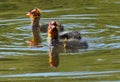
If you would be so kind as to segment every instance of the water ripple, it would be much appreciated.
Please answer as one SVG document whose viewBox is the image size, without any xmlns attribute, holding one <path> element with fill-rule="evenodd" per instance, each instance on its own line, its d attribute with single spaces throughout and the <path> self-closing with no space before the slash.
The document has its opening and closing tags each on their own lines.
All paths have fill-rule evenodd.
<svg viewBox="0 0 120 82">
<path fill-rule="evenodd" d="M 116 26 L 110 25 L 106 25 L 106 27 L 111 28 L 120 28 L 120 26 Z"/>
<path fill-rule="evenodd" d="M 63 8 L 65 9 L 61 9 L 53 10 L 42 10 L 42 12 L 53 12 L 66 10 L 72 10 L 72 8 Z"/>
<path fill-rule="evenodd" d="M 82 36 L 82 37 L 86 39 L 89 45 L 89 50 L 102 49 L 116 48 L 120 48 L 119 43 L 120 37 L 118 35 L 120 32 L 118 29 L 120 28 L 120 26 L 107 24 L 104 26 L 107 28 L 100 28 L 96 22 L 89 22 L 85 24 L 81 22 L 73 23 L 67 23 L 63 20 L 72 20 L 70 21 L 78 20 L 76 21 L 83 20 L 97 20 L 95 19 L 99 20 L 99 14 L 68 14 L 66 15 L 60 15 L 59 17 L 51 18 L 41 18 L 41 22 L 48 23 L 50 19 L 51 20 L 54 20 L 63 21 L 64 23 L 65 30 L 79 30 Z M 47 51 L 48 49 L 49 48 L 45 45 L 47 44 L 46 42 L 47 34 L 41 33 L 41 36 L 44 41 L 43 43 L 44 47 L 40 48 L 37 49 L 37 48 L 32 49 L 25 47 L 26 41 L 30 39 L 33 36 L 29 33 L 31 33 L 31 28 L 29 24 L 26 24 L 26 22 L 30 22 L 30 19 L 28 18 L 15 18 L 11 19 L 8 19 L 0 20 L 0 26 L 3 26 L 1 29 L 0 27 L 1 33 L 1 42 L 0 40 L 1 46 L 0 50 L 7 51 L 7 50 L 11 51 L 11 54 L 14 50 L 25 51 L 23 50 L 28 50 L 28 52 L 32 50 L 33 51 Z M 56 10 L 44 10 L 41 12 L 56 12 Z M 7 32 L 3 32 L 5 28 L 6 31 L 7 29 Z M 108 34 L 106 35 L 108 36 L 104 36 L 104 33 Z M 65 10 L 71 10 L 69 9 L 62 9 Z M 3 25 L 7 25 L 7 27 L 4 27 L 5 26 Z M 110 28 L 114 29 L 113 30 L 109 29 Z M 110 32 L 112 31 L 112 33 L 109 33 L 110 30 Z M 14 28 L 11 27 L 14 26 Z M 57 10 L 60 11 L 62 10 Z M 4 52 L 3 54 L 5 54 Z M 114 31 L 116 32 L 113 32 Z M 8 42 L 9 41 L 11 42 Z M 106 43 L 107 42 L 109 43 Z"/>
<path fill-rule="evenodd" d="M 23 74 L 19 74 L 5 75 L 1 75 L 0 78 L 7 77 L 64 77 L 62 76 L 66 77 L 70 77 L 73 76 L 72 78 L 74 78 L 74 76 L 77 77 L 79 76 L 79 78 L 81 78 L 85 77 L 83 78 L 88 77 L 86 78 L 90 77 L 103 76 L 101 75 L 105 76 L 109 76 L 115 73 L 120 73 L 120 70 L 116 70 L 114 71 L 108 71 L 94 72 L 88 71 L 84 71 L 78 72 L 80 71 L 76 72 L 54 72 L 40 73 L 31 73 Z"/>
</svg>

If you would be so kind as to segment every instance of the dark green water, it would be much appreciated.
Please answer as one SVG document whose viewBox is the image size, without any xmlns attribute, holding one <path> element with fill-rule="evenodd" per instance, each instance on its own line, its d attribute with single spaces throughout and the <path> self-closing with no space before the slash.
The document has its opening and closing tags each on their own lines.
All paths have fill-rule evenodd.
<svg viewBox="0 0 120 82">
<path fill-rule="evenodd" d="M 46 1 L 48 0 L 30 1 L 25 0 L 15 1 L 9 0 L 3 1 L 1 0 L 0 3 L 0 58 L 0 63 L 9 61 L 7 60 L 3 60 L 2 62 L 2 58 L 4 58 L 8 56 L 17 56 L 18 60 L 20 56 L 33 56 L 36 55 L 42 59 L 41 61 L 35 60 L 39 62 L 40 68 L 35 71 L 31 70 L 27 71 L 23 70 L 24 72 L 19 73 L 19 72 L 15 75 L 13 75 L 17 73 L 11 72 L 10 74 L 9 69 L 7 74 L 7 72 L 0 69 L 2 73 L 1 77 L 15 77 L 19 79 L 18 77 L 36 77 L 34 79 L 37 77 L 41 78 L 47 82 L 49 78 L 50 80 L 55 78 L 55 81 L 61 79 L 62 82 L 70 81 L 72 77 L 74 82 L 78 82 L 82 80 L 89 81 L 93 80 L 96 81 L 101 81 L 101 82 L 113 80 L 114 81 L 120 81 L 120 59 L 119 61 L 120 55 L 120 9 L 119 11 L 120 5 L 120 1 L 118 0 L 80 0 L 75 1 L 73 0 L 65 1 L 53 0 Z M 48 47 L 46 37 L 47 39 L 47 33 L 41 33 L 42 38 L 43 42 L 42 41 L 43 47 L 41 48 L 29 48 L 26 42 L 28 40 L 32 38 L 31 34 L 30 19 L 26 16 L 25 15 L 27 11 L 35 7 L 41 8 L 42 12 L 41 24 L 47 23 L 51 20 L 53 20 L 60 21 L 64 26 L 66 31 L 73 30 L 79 30 L 84 40 L 88 41 L 89 47 L 87 50 L 79 50 L 79 52 L 69 53 L 61 53 L 60 56 L 61 60 L 59 61 L 61 62 L 59 68 L 54 69 L 49 67 L 47 63 L 46 65 Z M 13 68 L 13 72 L 17 67 L 13 64 L 10 66 L 9 64 L 8 68 L 1 67 L 2 69 L 6 69 Z M 23 62 L 18 62 L 21 63 Z M 31 67 L 33 66 L 28 66 Z M 29 78 L 27 79 L 30 80 Z"/>
</svg>

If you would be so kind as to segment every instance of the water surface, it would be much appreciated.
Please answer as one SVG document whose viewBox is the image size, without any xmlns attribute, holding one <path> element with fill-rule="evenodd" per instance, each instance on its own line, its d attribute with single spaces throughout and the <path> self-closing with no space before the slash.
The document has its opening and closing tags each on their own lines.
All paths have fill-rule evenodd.
<svg viewBox="0 0 120 82">
<path fill-rule="evenodd" d="M 106 79 L 113 78 L 114 81 L 120 81 L 120 70 L 119 66 L 120 62 L 119 59 L 120 51 L 119 53 L 120 45 L 120 23 L 119 25 L 120 19 L 120 13 L 119 7 L 120 1 L 118 0 L 103 0 L 99 1 L 97 0 L 91 1 L 79 4 L 82 6 L 77 5 L 77 2 L 72 4 L 74 6 L 62 6 L 65 8 L 59 8 L 60 5 L 55 8 L 49 7 L 52 9 L 50 9 L 46 6 L 42 11 L 42 17 L 40 23 L 43 24 L 47 23 L 51 20 L 55 20 L 61 22 L 64 26 L 66 31 L 77 30 L 80 32 L 83 38 L 81 38 L 85 40 L 89 43 L 89 48 L 84 50 L 84 49 L 77 51 L 79 52 L 65 53 L 61 53 L 60 56 L 61 60 L 60 61 L 61 63 L 59 68 L 50 68 L 48 64 L 47 63 L 48 48 L 47 43 L 47 33 L 41 33 L 41 36 L 43 41 L 42 43 L 43 47 L 41 48 L 29 48 L 27 43 L 26 41 L 31 39 L 32 36 L 31 33 L 30 19 L 26 16 L 24 11 L 28 9 L 29 9 L 27 4 L 25 10 L 21 9 L 21 12 L 15 12 L 14 8 L 7 12 L 8 11 L 1 12 L 0 17 L 0 60 L 1 64 L 5 64 L 4 65 L 0 67 L 0 71 L 1 71 L 0 77 L 35 77 L 51 77 L 52 79 L 63 78 L 61 79 L 68 78 L 66 79 L 77 78 L 85 78 L 91 80 L 90 78 L 97 80 L 96 77 L 101 79 L 101 82 L 106 78 Z M 18 3 L 14 2 L 8 2 L 8 4 L 12 4 L 14 5 Z M 30 62 L 28 62 L 24 60 L 21 56 L 29 61 Z M 3 2 L 0 4 L 6 4 L 7 6 L 7 2 Z M 7 7 L 3 6 L 1 7 L 4 9 Z M 10 64 L 8 66 L 8 63 L 12 63 Z M 25 62 L 24 63 L 21 61 L 25 61 Z M 23 63 L 23 66 L 20 64 Z M 82 0 L 78 0 L 78 2 L 80 1 Z M 38 59 L 34 59 L 34 57 L 36 58 Z M 21 7 L 23 6 L 18 5 Z M 28 59 L 29 57 L 31 60 Z M 32 67 L 35 66 L 37 67 Z"/>
</svg>

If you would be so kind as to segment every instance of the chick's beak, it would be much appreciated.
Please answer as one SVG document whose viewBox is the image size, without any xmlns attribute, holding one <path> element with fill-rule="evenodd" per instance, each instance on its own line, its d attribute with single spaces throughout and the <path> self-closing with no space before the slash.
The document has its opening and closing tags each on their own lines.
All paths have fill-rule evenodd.
<svg viewBox="0 0 120 82">
<path fill-rule="evenodd" d="M 54 25 L 49 28 L 49 33 L 52 34 L 53 33 L 53 29 L 56 27 Z"/>
<path fill-rule="evenodd" d="M 32 15 L 29 11 L 26 15 L 30 17 L 32 16 Z"/>
</svg>

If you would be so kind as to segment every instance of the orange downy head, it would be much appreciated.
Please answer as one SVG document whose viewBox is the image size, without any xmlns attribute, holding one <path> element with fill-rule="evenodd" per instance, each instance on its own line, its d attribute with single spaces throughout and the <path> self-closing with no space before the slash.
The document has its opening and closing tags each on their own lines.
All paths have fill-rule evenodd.
<svg viewBox="0 0 120 82">
<path fill-rule="evenodd" d="M 40 17 L 41 16 L 41 12 L 40 9 L 36 8 L 33 9 L 26 14 L 28 16 L 31 18 L 33 18 Z"/>
<path fill-rule="evenodd" d="M 51 20 L 48 26 L 48 36 L 50 37 L 54 36 L 57 32 L 58 31 L 57 26 L 57 22 L 53 20 Z"/>
</svg>

